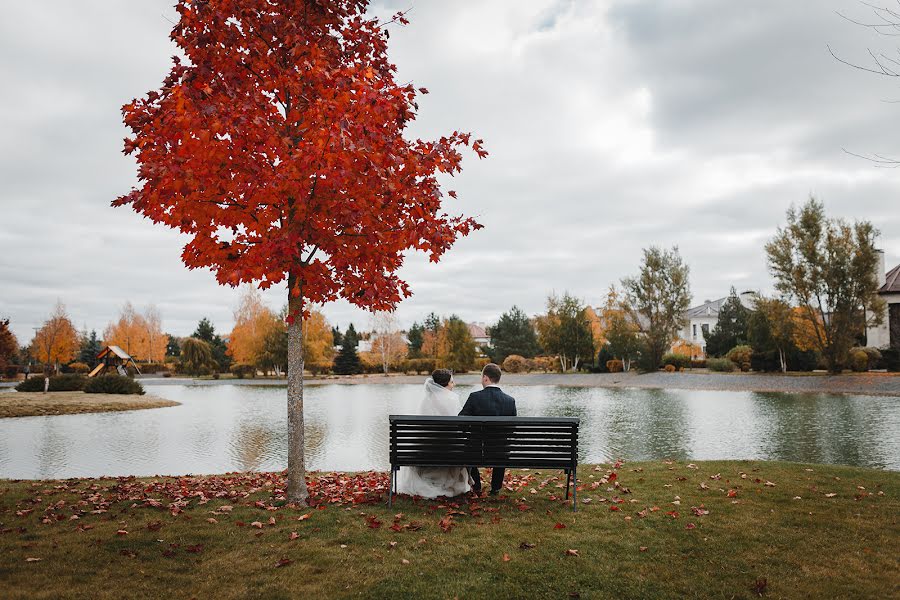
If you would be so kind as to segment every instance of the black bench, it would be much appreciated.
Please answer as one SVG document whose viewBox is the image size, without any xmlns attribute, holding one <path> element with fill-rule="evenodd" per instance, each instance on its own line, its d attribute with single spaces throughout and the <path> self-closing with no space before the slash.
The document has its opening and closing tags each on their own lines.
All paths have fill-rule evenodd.
<svg viewBox="0 0 900 600">
<path fill-rule="evenodd" d="M 566 499 L 569 498 L 570 483 L 575 482 L 573 493 L 573 510 L 577 510 L 577 450 L 579 419 L 561 417 L 503 417 L 390 415 L 390 452 L 391 474 L 389 507 L 396 488 L 399 467 L 487 467 L 561 469 L 566 472 Z"/>
</svg>

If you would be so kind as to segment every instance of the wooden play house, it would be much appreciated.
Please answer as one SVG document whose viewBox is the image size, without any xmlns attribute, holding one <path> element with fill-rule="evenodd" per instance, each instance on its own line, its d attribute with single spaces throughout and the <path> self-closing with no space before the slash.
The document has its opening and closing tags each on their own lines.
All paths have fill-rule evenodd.
<svg viewBox="0 0 900 600">
<path fill-rule="evenodd" d="M 111 369 L 120 375 L 127 375 L 126 368 L 130 362 L 139 375 L 140 371 L 133 358 L 118 346 L 113 345 L 104 347 L 97 355 L 97 359 L 101 362 L 89 373 L 88 377 L 92 377 L 104 373 L 107 369 Z"/>
</svg>

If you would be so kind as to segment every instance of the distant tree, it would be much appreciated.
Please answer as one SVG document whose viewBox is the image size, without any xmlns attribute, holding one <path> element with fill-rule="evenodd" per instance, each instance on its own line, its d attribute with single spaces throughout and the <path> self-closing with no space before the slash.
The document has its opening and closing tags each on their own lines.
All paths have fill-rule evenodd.
<svg viewBox="0 0 900 600">
<path fill-rule="evenodd" d="M 358 332 L 357 332 L 353 323 L 350 323 L 346 331 L 344 332 L 342 342 L 342 347 L 348 344 L 354 348 L 354 349 L 358 348 L 360 338 Z"/>
<path fill-rule="evenodd" d="M 208 343 L 198 338 L 190 337 L 183 340 L 181 347 L 181 370 L 191 375 L 203 375 L 213 371 L 218 367 L 214 360 L 212 350 Z"/>
<path fill-rule="evenodd" d="M 742 303 L 734 287 L 732 287 L 729 295 L 720 308 L 716 325 L 709 333 L 704 336 L 706 341 L 706 351 L 709 356 L 721 357 L 734 347 L 748 343 L 748 324 L 750 312 Z"/>
<path fill-rule="evenodd" d="M 491 347 L 487 349 L 491 360 L 497 364 L 501 364 L 508 355 L 517 355 L 527 358 L 534 358 L 541 350 L 534 327 L 530 318 L 518 306 L 513 306 L 509 311 L 502 314 L 496 323 L 488 328 L 488 334 L 491 338 Z"/>
<path fill-rule="evenodd" d="M 536 322 L 541 346 L 546 350 L 558 356 L 562 371 L 576 370 L 580 361 L 588 357 L 592 359 L 594 354 L 593 336 L 584 304 L 566 291 L 561 298 L 552 293 L 547 300 L 547 314 L 537 318 Z"/>
<path fill-rule="evenodd" d="M 227 345 L 220 335 L 216 334 L 214 326 L 208 318 L 204 317 L 200 321 L 195 331 L 191 337 L 204 341 L 210 346 L 214 362 L 217 364 L 220 371 L 228 371 L 232 362 L 232 358 L 227 353 Z"/>
<path fill-rule="evenodd" d="M 303 329 L 303 342 L 304 360 L 312 364 L 332 363 L 335 355 L 334 349 L 335 343 L 332 329 L 322 312 L 311 307 Z"/>
<path fill-rule="evenodd" d="M 606 321 L 605 336 L 609 352 L 622 361 L 624 371 L 628 372 L 634 359 L 639 356 L 642 345 L 639 327 L 632 320 L 629 314 L 624 311 L 612 312 Z"/>
<path fill-rule="evenodd" d="M 284 320 L 284 310 L 280 318 L 275 318 L 269 323 L 259 346 L 255 359 L 255 366 L 267 374 L 271 370 L 279 377 L 286 371 L 288 342 L 287 337 L 287 331 Z"/>
<path fill-rule="evenodd" d="M 17 357 L 19 350 L 18 340 L 9 327 L 10 320 L 7 318 L 5 319 L 0 319 L 0 373 Z"/>
<path fill-rule="evenodd" d="M 180 343 L 179 339 L 174 336 L 170 334 L 165 334 L 167 338 L 166 357 L 179 357 L 181 352 L 180 347 Z"/>
<path fill-rule="evenodd" d="M 146 356 L 147 360 L 157 362 L 163 362 L 165 357 L 168 343 L 168 336 L 162 330 L 162 318 L 158 309 L 154 304 L 150 304 L 145 311 L 144 315 L 147 337 L 147 352 Z"/>
<path fill-rule="evenodd" d="M 353 337 L 350 335 L 352 324 L 345 333 L 343 343 L 337 355 L 334 360 L 333 370 L 335 374 L 342 375 L 348 375 L 357 374 L 362 372 L 362 365 L 357 350 L 357 344 L 355 340 L 355 329 Z"/>
<path fill-rule="evenodd" d="M 407 356 L 411 359 L 421 357 L 425 330 L 424 326 L 414 321 L 407 334 L 408 344 L 408 349 Z"/>
<path fill-rule="evenodd" d="M 77 331 L 66 313 L 65 306 L 58 301 L 52 315 L 36 333 L 31 344 L 31 352 L 41 363 L 53 366 L 58 374 L 60 364 L 66 364 L 74 359 L 79 348 Z"/>
<path fill-rule="evenodd" d="M 457 372 L 465 372 L 473 368 L 476 352 L 476 347 L 467 324 L 457 316 L 453 315 L 442 323 L 446 340 L 446 356 L 439 357 L 447 368 Z"/>
<path fill-rule="evenodd" d="M 98 363 L 97 355 L 103 348 L 101 341 L 98 337 L 96 331 L 92 330 L 89 335 L 85 330 L 80 337 L 80 347 L 78 361 L 88 365 L 92 370 Z"/>
<path fill-rule="evenodd" d="M 816 348 L 824 357 L 830 372 L 839 373 L 847 363 L 849 351 L 862 331 L 881 322 L 884 314 L 884 302 L 878 294 L 879 283 L 876 268 L 879 262 L 875 244 L 878 232 L 869 221 L 858 221 L 851 225 L 841 219 L 827 219 L 822 203 L 811 197 L 799 211 L 792 207 L 787 211 L 787 226 L 778 230 L 775 236 L 766 246 L 769 268 L 776 281 L 776 290 L 795 300 L 801 309 L 805 320 L 814 333 Z"/>
<path fill-rule="evenodd" d="M 408 351 L 403 341 L 396 315 L 392 312 L 383 311 L 374 313 L 371 320 L 372 336 L 371 350 L 380 360 L 384 375 L 388 374 L 390 366 L 396 364 Z"/>
<path fill-rule="evenodd" d="M 637 277 L 623 279 L 622 284 L 626 294 L 625 303 L 632 315 L 634 323 L 640 326 L 644 345 L 641 354 L 641 366 L 644 370 L 653 371 L 657 370 L 664 355 L 668 350 L 684 323 L 684 315 L 690 304 L 689 267 L 684 264 L 676 247 L 671 250 L 663 250 L 656 247 L 643 250 L 643 263 Z"/>
<path fill-rule="evenodd" d="M 235 324 L 228 341 L 228 354 L 236 363 L 251 364 L 259 364 L 261 356 L 263 343 L 270 331 L 277 328 L 278 317 L 263 303 L 261 295 L 255 288 L 248 286 L 242 295 L 238 307 L 234 313 Z"/>
<path fill-rule="evenodd" d="M 137 360 L 146 360 L 148 337 L 146 321 L 134 308 L 131 302 L 126 302 L 121 310 L 117 321 L 110 322 L 105 329 L 103 335 L 105 345 L 116 345 Z"/>
<path fill-rule="evenodd" d="M 796 347 L 795 338 L 797 331 L 797 324 L 793 308 L 781 299 L 757 296 L 755 309 L 748 319 L 748 340 L 756 352 L 775 351 L 778 355 L 782 373 L 788 370 L 787 357 Z"/>
<path fill-rule="evenodd" d="M 332 335 L 334 346 L 338 346 L 342 345 L 343 339 L 340 329 L 337 325 L 332 328 Z"/>
</svg>

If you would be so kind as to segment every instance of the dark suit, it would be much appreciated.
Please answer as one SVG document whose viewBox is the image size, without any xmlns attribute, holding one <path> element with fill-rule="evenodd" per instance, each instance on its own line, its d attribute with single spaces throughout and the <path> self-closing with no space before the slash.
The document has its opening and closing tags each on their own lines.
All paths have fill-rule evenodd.
<svg viewBox="0 0 900 600">
<path fill-rule="evenodd" d="M 489 386 L 482 390 L 471 393 L 459 414 L 461 416 L 516 416 L 517 412 L 514 398 L 504 393 L 499 387 Z M 505 468 L 493 468 L 491 486 L 492 492 L 501 490 L 505 472 Z M 481 482 L 480 473 L 477 468 L 471 468 L 470 472 L 473 479 L 475 491 L 481 491 Z"/>
</svg>

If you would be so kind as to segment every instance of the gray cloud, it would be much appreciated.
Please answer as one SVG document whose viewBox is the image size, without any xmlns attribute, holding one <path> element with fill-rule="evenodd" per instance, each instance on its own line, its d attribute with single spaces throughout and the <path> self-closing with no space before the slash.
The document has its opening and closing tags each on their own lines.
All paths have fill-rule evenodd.
<svg viewBox="0 0 900 600">
<path fill-rule="evenodd" d="M 888 263 L 900 262 L 896 175 L 841 151 L 900 153 L 889 125 L 900 108 L 881 101 L 895 96 L 895 83 L 842 66 L 827 54 L 826 43 L 859 62 L 881 40 L 841 19 L 834 11 L 852 12 L 862 5 L 838 0 L 816 3 L 644 0 L 510 3 L 469 1 L 413 4 L 410 27 L 392 29 L 390 51 L 401 78 L 429 88 L 410 134 L 427 138 L 464 128 L 484 138 L 491 155 L 486 161 L 467 159 L 463 173 L 447 183 L 461 195 L 447 209 L 477 216 L 486 228 L 463 240 L 436 266 L 413 254 L 402 271 L 416 295 L 399 306 L 400 320 L 408 324 L 432 311 L 488 322 L 515 303 L 532 313 L 540 311 L 548 291 L 570 290 L 593 304 L 601 303 L 607 286 L 636 271 L 643 246 L 676 244 L 691 267 L 695 300 L 723 296 L 731 286 L 770 290 L 762 246 L 782 221 L 787 207 L 815 193 L 835 216 L 870 219 L 882 229 Z M 174 13 L 168 0 L 137 3 L 20 3 L 8 8 L 0 32 L 0 74 L 0 246 L 0 315 L 9 315 L 24 343 L 60 297 L 77 324 L 101 330 L 129 299 L 139 308 L 155 302 L 169 332 L 189 334 L 201 316 L 210 316 L 220 331 L 229 331 L 238 291 L 217 286 L 210 272 L 185 270 L 179 259 L 184 238 L 108 203 L 135 183 L 134 163 L 122 155 L 120 105 L 159 85 L 176 50 L 167 39 Z M 325 307 L 332 322 L 365 324 L 366 314 L 342 302 Z M 372 13 L 384 16 L 409 6 L 393 0 L 373 3 Z M 263 297 L 275 310 L 284 303 L 284 288 L 267 291 Z"/>
</svg>

